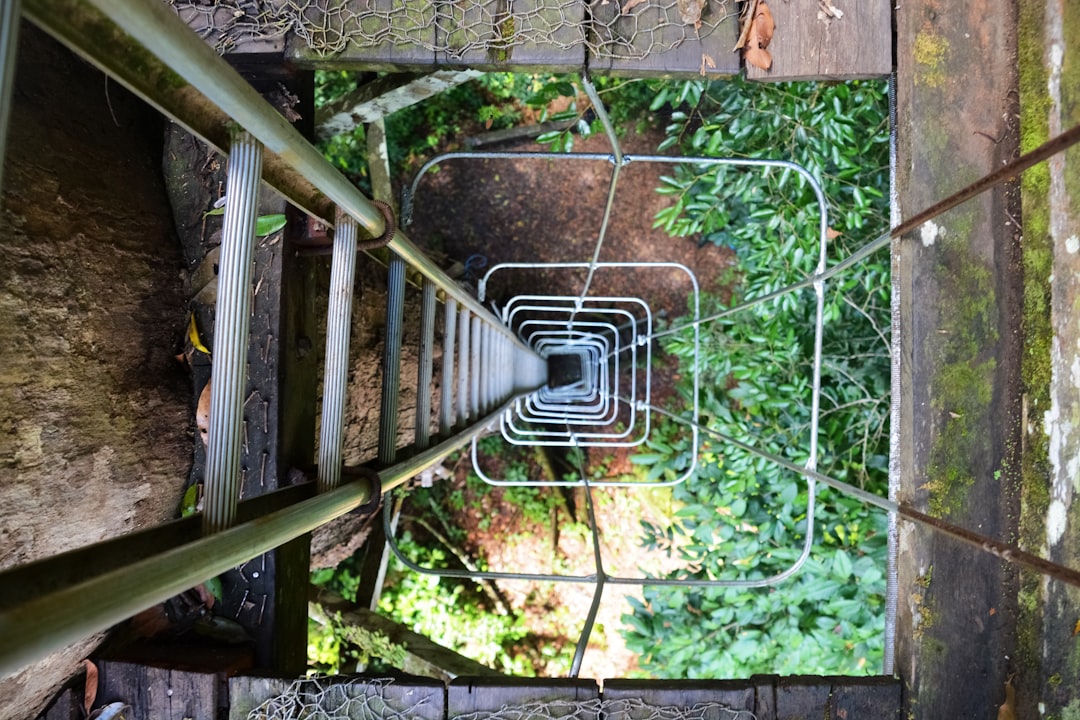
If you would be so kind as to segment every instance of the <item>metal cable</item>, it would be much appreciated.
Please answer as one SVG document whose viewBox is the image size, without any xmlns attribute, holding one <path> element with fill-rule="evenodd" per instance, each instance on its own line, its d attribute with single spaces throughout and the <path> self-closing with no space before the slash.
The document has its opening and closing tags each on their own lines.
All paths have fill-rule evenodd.
<svg viewBox="0 0 1080 720">
<path fill-rule="evenodd" d="M 781 456 L 755 447 L 726 434 L 711 429 L 654 406 L 650 406 L 651 410 L 683 424 L 696 427 L 699 431 L 785 468 L 802 474 L 809 480 L 816 480 L 845 494 L 889 512 L 893 512 L 908 520 L 949 536 L 1009 562 L 1017 564 L 1073 586 L 1080 587 L 1080 571 L 1044 559 L 1015 546 L 971 531 L 943 520 L 925 514 L 910 507 L 876 495 L 812 469 L 800 466 Z"/>
</svg>

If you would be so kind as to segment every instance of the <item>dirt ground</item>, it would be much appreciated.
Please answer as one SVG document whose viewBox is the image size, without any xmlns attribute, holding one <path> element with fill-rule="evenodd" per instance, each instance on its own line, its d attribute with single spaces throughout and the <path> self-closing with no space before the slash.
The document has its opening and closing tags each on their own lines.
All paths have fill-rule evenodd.
<svg viewBox="0 0 1080 720">
<path fill-rule="evenodd" d="M 415 199 L 414 222 L 407 230 L 412 239 L 426 249 L 445 254 L 463 263 L 472 257 L 489 267 L 501 262 L 588 262 L 592 257 L 602 221 L 608 191 L 611 164 L 605 160 L 598 161 L 467 159 L 449 161 L 421 181 Z M 680 262 L 693 270 L 703 290 L 715 290 L 723 270 L 733 262 L 733 252 L 711 245 L 699 247 L 697 238 L 674 239 L 652 226 L 654 214 L 671 201 L 656 192 L 661 174 L 670 174 L 673 166 L 659 163 L 630 163 L 621 171 L 609 226 L 599 260 L 603 262 Z M 640 270 L 599 274 L 590 294 L 641 297 L 654 308 L 680 314 L 685 308 L 685 283 Z M 579 294 L 585 274 L 575 270 L 549 270 L 517 275 L 492 284 L 493 297 L 506 296 L 510 284 L 516 292 L 535 290 L 553 294 Z M 659 130 L 640 134 L 628 132 L 621 142 L 625 153 L 652 154 L 663 137 Z M 575 152 L 610 154 L 610 146 L 605 136 L 595 135 L 575 143 Z M 522 142 L 499 150 L 535 152 L 544 148 L 533 142 Z"/>
</svg>

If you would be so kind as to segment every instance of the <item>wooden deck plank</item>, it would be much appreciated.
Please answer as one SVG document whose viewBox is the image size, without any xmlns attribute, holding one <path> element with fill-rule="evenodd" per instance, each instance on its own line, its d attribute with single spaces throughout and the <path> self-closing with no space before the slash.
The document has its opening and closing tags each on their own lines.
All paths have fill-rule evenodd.
<svg viewBox="0 0 1080 720">
<path fill-rule="evenodd" d="M 480 70 L 503 70 L 511 67 L 526 66 L 535 72 L 571 72 L 583 69 L 585 62 L 584 45 L 581 41 L 584 18 L 584 4 L 566 0 L 527 0 L 510 4 L 505 0 L 445 0 L 438 3 L 438 17 L 436 37 L 439 64 L 450 67 L 467 67 Z"/>
<path fill-rule="evenodd" d="M 676 710 L 685 710 L 698 705 L 702 708 L 702 720 L 726 720 L 731 717 L 730 710 L 755 712 L 755 687 L 753 682 L 746 680 L 671 680 L 657 681 L 635 680 L 605 680 L 603 693 L 605 718 L 611 720 L 649 720 L 656 717 L 656 708 L 672 709 L 672 715 Z M 640 700 L 646 707 L 627 703 L 628 700 Z"/>
<path fill-rule="evenodd" d="M 326 17 L 327 30 L 313 39 L 319 47 L 313 47 L 309 41 L 292 34 L 286 48 L 286 56 L 299 67 L 317 67 L 321 69 L 354 69 L 362 66 L 365 70 L 393 71 L 430 69 L 436 62 L 435 54 L 431 48 L 435 47 L 435 3 L 430 0 L 346 0 L 340 12 L 349 19 L 343 21 L 335 16 Z M 342 35 L 352 38 L 340 49 L 319 52 L 321 48 L 336 48 Z"/>
<path fill-rule="evenodd" d="M 755 714 L 756 720 L 776 720 L 776 705 L 777 701 L 776 692 L 779 676 L 773 675 L 755 675 L 750 678 L 755 688 Z"/>
<path fill-rule="evenodd" d="M 599 698 L 599 689 L 595 681 L 539 678 L 508 678 L 504 680 L 486 678 L 458 678 L 449 685 L 447 697 L 448 717 L 453 718 L 471 713 L 500 711 L 505 707 L 516 707 L 543 704 L 547 717 L 559 718 L 563 717 L 578 720 L 598 720 L 599 714 L 598 702 L 595 708 L 583 712 L 576 703 Z"/>
<path fill-rule="evenodd" d="M 131 706 L 131 713 L 126 715 L 127 720 L 158 720 L 178 718 L 217 718 L 220 700 L 223 706 L 225 700 L 219 692 L 219 678 L 218 674 L 188 672 L 122 662 L 103 661 L 98 664 L 99 682 L 96 707 L 119 701 Z"/>
<path fill-rule="evenodd" d="M 43 714 L 38 716 L 38 720 L 82 720 L 84 712 L 81 701 L 83 693 L 76 693 L 72 688 L 67 688 L 60 693 L 51 703 Z"/>
<path fill-rule="evenodd" d="M 229 720 L 246 720 L 251 712 L 262 704 L 279 698 L 283 701 L 300 698 L 307 704 L 309 712 L 317 708 L 334 718 L 345 717 L 357 720 L 370 720 L 374 718 L 408 718 L 412 720 L 445 720 L 446 688 L 442 682 L 413 676 L 400 676 L 392 678 L 375 678 L 360 676 L 343 676 L 304 680 L 296 680 L 243 676 L 231 678 L 228 684 L 230 696 Z"/>
<path fill-rule="evenodd" d="M 1019 230 L 1009 220 L 1018 215 L 1015 189 L 1002 185 L 929 222 L 894 245 L 894 276 L 898 292 L 901 383 L 898 458 L 900 473 L 899 501 L 990 537 L 1007 540 L 1015 538 L 1018 509 L 1016 468 L 1023 439 L 1018 363 L 1028 351 L 1023 345 Z M 962 13 L 943 12 L 937 0 L 912 0 L 897 7 L 897 198 L 900 220 L 908 218 L 998 167 L 1016 153 L 1015 98 L 1015 5 L 990 2 L 975 2 Z M 898 559 L 899 581 L 896 667 L 905 681 L 905 715 L 915 718 L 996 717 L 1009 673 L 1028 669 L 1018 661 L 1016 641 L 1017 583 L 1015 566 L 921 527 L 900 524 Z"/>
<path fill-rule="evenodd" d="M 901 720 L 901 685 L 899 680 L 889 677 L 869 677 L 867 678 L 833 678 L 832 689 L 828 704 L 829 710 L 827 717 L 839 720 L 854 720 L 858 718 L 873 718 L 877 720 Z"/>
<path fill-rule="evenodd" d="M 776 717 L 780 720 L 817 720 L 825 717 L 830 691 L 830 684 L 819 677 L 785 677 L 778 680 L 776 695 Z"/>
<path fill-rule="evenodd" d="M 708 77 L 732 76 L 739 73 L 741 65 L 738 53 L 732 52 L 739 32 L 733 0 L 710 0 L 702 14 L 702 27 L 697 30 L 680 22 L 678 3 L 673 0 L 649 0 L 622 14 L 619 6 L 626 4 L 607 0 L 591 0 L 590 11 L 594 19 L 592 44 L 600 49 L 590 52 L 589 69 L 598 74 L 627 77 L 698 78 L 704 61 Z M 716 67 L 710 67 L 704 56 Z M 662 51 L 652 48 L 671 48 Z"/>
<path fill-rule="evenodd" d="M 842 13 L 842 17 L 826 21 L 819 19 L 819 3 L 812 0 L 771 0 L 768 5 L 775 21 L 775 32 L 768 48 L 773 60 L 771 69 L 766 71 L 747 64 L 746 73 L 748 79 L 770 81 L 803 80 L 845 80 L 888 76 L 892 70 L 892 35 L 891 4 L 885 0 L 829 0 Z"/>
</svg>

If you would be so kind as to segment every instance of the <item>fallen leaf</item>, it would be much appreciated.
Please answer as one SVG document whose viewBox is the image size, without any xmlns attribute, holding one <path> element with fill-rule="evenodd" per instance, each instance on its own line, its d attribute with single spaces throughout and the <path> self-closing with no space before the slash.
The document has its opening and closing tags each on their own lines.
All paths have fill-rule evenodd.
<svg viewBox="0 0 1080 720">
<path fill-rule="evenodd" d="M 716 62 L 706 53 L 702 53 L 700 72 L 701 77 L 706 77 L 706 69 L 716 69 Z"/>
<path fill-rule="evenodd" d="M 744 59 L 750 64 L 763 70 L 769 70 L 771 67 L 771 56 L 766 49 L 758 47 L 748 47 L 744 49 Z"/>
<path fill-rule="evenodd" d="M 83 663 L 86 673 L 83 706 L 86 715 L 89 715 L 96 699 L 98 690 L 99 674 L 98 670 L 95 664 L 88 659 L 84 659 Z"/>
<path fill-rule="evenodd" d="M 196 421 L 198 430 L 205 447 L 208 442 L 209 419 L 211 396 L 211 380 L 207 381 L 200 395 L 196 412 Z"/>
<path fill-rule="evenodd" d="M 839 237 L 843 234 L 829 226 L 826 233 L 827 239 L 832 240 Z"/>
<path fill-rule="evenodd" d="M 677 0 L 680 21 L 686 25 L 699 29 L 701 25 L 701 16 L 707 0 Z"/>
<path fill-rule="evenodd" d="M 771 41 L 775 27 L 775 24 L 767 4 L 766 0 L 758 0 L 743 50 L 743 57 L 746 62 L 763 70 L 770 70 L 772 61 L 771 56 L 766 49 Z"/>
<path fill-rule="evenodd" d="M 747 41 L 756 11 L 758 0 L 749 0 L 744 11 L 740 34 L 736 44 L 734 50 L 738 50 L 742 49 Z"/>
<path fill-rule="evenodd" d="M 948 413 L 951 419 L 958 419 L 962 417 L 962 415 L 952 411 L 949 411 Z"/>
<path fill-rule="evenodd" d="M 1073 629 L 1072 636 L 1074 637 L 1080 634 L 1080 620 L 1078 620 Z"/>
<path fill-rule="evenodd" d="M 997 720 L 1016 720 L 1016 705 L 1015 690 L 1012 684 L 1013 676 L 1010 675 L 1005 684 L 1005 702 L 999 706 Z"/>
<path fill-rule="evenodd" d="M 768 6 L 766 0 L 759 0 L 756 14 L 753 25 L 757 30 L 758 36 L 758 40 L 762 49 L 767 48 L 773 37 L 775 27 L 775 23 L 771 11 Z"/>
<path fill-rule="evenodd" d="M 992 607 L 991 607 L 988 614 L 991 616 L 995 615 L 996 613 L 996 608 Z"/>
<path fill-rule="evenodd" d="M 194 313 L 189 313 L 188 339 L 193 348 L 209 356 L 211 352 L 202 342 L 198 330 Z"/>
<path fill-rule="evenodd" d="M 646 2 L 648 0 L 628 0 L 622 7 L 621 14 L 626 15 L 632 9 L 637 6 Z"/>
</svg>

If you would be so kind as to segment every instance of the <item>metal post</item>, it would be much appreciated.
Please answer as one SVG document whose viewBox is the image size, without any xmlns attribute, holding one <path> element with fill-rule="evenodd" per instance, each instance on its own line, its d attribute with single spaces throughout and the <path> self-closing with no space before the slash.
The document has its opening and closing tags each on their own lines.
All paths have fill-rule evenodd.
<svg viewBox="0 0 1080 720">
<path fill-rule="evenodd" d="M 239 496 L 243 405 L 252 297 L 252 263 L 261 169 L 262 145 L 247 132 L 241 131 L 235 135 L 228 160 L 226 198 L 219 263 L 219 280 L 213 350 L 214 359 L 207 454 L 203 527 L 206 533 L 220 532 L 233 523 Z"/>
<path fill-rule="evenodd" d="M 20 19 L 20 0 L 0 0 L 0 190 L 2 190 L 3 172 L 8 124 L 10 116 L 12 93 L 14 82 L 18 43 L 18 31 Z"/>
<path fill-rule="evenodd" d="M 448 435 L 455 422 L 455 410 L 453 402 L 454 367 L 454 359 L 457 322 L 457 303 L 453 298 L 447 297 L 445 305 L 444 332 L 442 363 L 442 372 L 439 432 L 444 437 Z"/>
<path fill-rule="evenodd" d="M 458 421 L 464 423 L 470 418 L 470 373 L 475 369 L 470 365 L 471 353 L 471 314 L 468 309 L 463 308 L 459 314 L 459 368 L 457 393 L 458 413 Z"/>
<path fill-rule="evenodd" d="M 425 279 L 422 286 L 422 301 L 416 409 L 415 442 L 417 449 L 424 449 L 429 445 L 431 418 L 431 398 L 430 389 L 432 380 L 436 302 L 436 286 L 429 280 Z"/>
<path fill-rule="evenodd" d="M 400 365 L 402 338 L 406 263 L 398 254 L 391 254 L 388 272 L 388 283 L 386 317 L 386 335 L 383 359 L 383 380 L 379 426 L 378 459 L 381 464 L 390 465 L 394 463 L 396 455 L 398 398 L 400 383 Z"/>
<path fill-rule="evenodd" d="M 339 486 L 343 462 L 344 418 L 348 375 L 351 317 L 356 260 L 357 233 L 358 229 L 355 221 L 339 208 L 335 229 L 327 317 L 326 347 L 318 469 L 318 491 L 323 492 Z"/>
<path fill-rule="evenodd" d="M 480 417 L 480 397 L 481 377 L 484 369 L 481 365 L 482 333 L 482 320 L 474 315 L 471 320 L 472 327 L 471 332 L 470 363 L 471 372 L 470 379 L 470 388 L 469 399 L 470 417 L 473 421 Z"/>
</svg>

